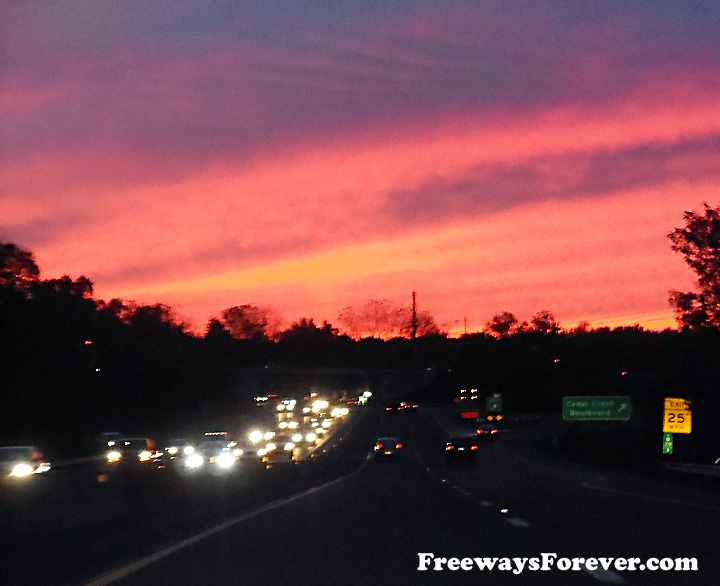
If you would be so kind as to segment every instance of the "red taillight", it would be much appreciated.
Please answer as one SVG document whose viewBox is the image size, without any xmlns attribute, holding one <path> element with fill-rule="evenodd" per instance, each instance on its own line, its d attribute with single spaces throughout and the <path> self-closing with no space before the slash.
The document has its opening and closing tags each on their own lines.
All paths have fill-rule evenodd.
<svg viewBox="0 0 720 586">
<path fill-rule="evenodd" d="M 484 432 L 484 430 L 480 429 L 478 429 L 477 432 L 479 434 L 483 434 Z"/>
<path fill-rule="evenodd" d="M 396 449 L 400 449 L 402 448 L 402 444 L 399 443 L 395 445 Z"/>
<path fill-rule="evenodd" d="M 493 434 L 497 433 L 497 430 L 493 430 L 492 429 L 491 434 Z"/>
<path fill-rule="evenodd" d="M 382 449 L 383 445 L 379 443 L 375 445 L 375 449 Z"/>
<path fill-rule="evenodd" d="M 473 450 L 477 450 L 478 448 L 478 446 L 474 445 L 469 449 Z"/>
<path fill-rule="evenodd" d="M 449 446 L 446 446 L 446 450 L 453 450 L 454 448 L 455 447 L 451 445 L 447 445 Z"/>
</svg>

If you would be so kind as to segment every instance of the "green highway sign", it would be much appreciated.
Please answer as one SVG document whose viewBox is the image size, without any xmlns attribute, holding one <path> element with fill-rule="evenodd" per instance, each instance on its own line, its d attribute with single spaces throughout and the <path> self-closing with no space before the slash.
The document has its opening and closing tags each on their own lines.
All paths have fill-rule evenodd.
<svg viewBox="0 0 720 586">
<path fill-rule="evenodd" d="M 563 398 L 563 419 L 570 421 L 593 420 L 630 420 L 631 408 L 630 397 L 626 396 L 573 396 Z"/>
<path fill-rule="evenodd" d="M 499 394 L 493 394 L 495 395 L 488 396 L 486 400 L 486 411 L 489 413 L 496 413 L 502 411 L 502 396 Z"/>
<path fill-rule="evenodd" d="M 663 433 L 663 454 L 673 454 L 673 433 Z"/>
</svg>

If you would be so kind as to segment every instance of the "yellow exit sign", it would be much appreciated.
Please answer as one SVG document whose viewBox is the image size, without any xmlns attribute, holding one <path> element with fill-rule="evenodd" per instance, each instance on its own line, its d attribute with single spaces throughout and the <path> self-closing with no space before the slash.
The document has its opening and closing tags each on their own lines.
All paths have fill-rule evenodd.
<svg viewBox="0 0 720 586">
<path fill-rule="evenodd" d="M 684 399 L 678 398 L 665 398 L 664 407 L 663 433 L 683 433 L 687 434 L 691 433 L 691 411 L 690 402 Z"/>
</svg>

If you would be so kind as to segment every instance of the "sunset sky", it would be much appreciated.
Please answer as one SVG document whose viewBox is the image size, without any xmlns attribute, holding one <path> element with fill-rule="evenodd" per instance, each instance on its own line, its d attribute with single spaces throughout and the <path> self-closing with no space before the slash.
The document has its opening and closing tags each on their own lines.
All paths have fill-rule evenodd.
<svg viewBox="0 0 720 586">
<path fill-rule="evenodd" d="M 453 334 L 479 330 L 495 314 L 509 310 L 523 320 L 546 308 L 567 328 L 584 319 L 595 325 L 674 325 L 667 291 L 693 289 L 694 276 L 666 238 L 687 210 L 720 204 L 720 4 L 715 0 L 443 0 L 329 0 L 304 2 L 240 0 L 0 0 L 0 174 L 0 238 L 34 251 L 44 278 L 84 275 L 94 281 L 96 298 L 168 304 L 199 331 L 226 307 L 248 303 L 272 308 L 288 323 L 304 316 L 336 323 L 339 310 L 377 298 L 408 305 L 415 290 L 419 306 Z"/>
</svg>

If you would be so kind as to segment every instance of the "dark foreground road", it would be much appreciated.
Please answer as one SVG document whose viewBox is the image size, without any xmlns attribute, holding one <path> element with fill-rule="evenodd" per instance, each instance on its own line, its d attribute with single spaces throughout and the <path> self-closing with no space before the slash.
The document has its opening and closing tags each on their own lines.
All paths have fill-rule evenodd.
<svg viewBox="0 0 720 586">
<path fill-rule="evenodd" d="M 720 584 L 717 530 L 720 519 L 717 485 L 680 478 L 646 477 L 553 460 L 531 449 L 529 429 L 503 432 L 497 442 L 481 445 L 475 466 L 444 464 L 443 439 L 456 425 L 444 409 L 428 410 L 391 416 L 372 410 L 349 423 L 320 456 L 294 466 L 277 466 L 268 471 L 248 464 L 232 478 L 210 478 L 194 481 L 168 475 L 118 481 L 99 488 L 107 492 L 98 500 L 98 486 L 72 480 L 89 492 L 84 501 L 98 510 L 90 511 L 73 500 L 67 501 L 85 521 L 60 531 L 22 532 L 14 539 L 3 538 L 7 584 L 236 585 L 533 584 Z M 545 571 L 518 570 L 523 558 L 542 558 L 567 558 L 638 558 L 637 566 L 651 558 L 697 558 L 698 571 L 622 571 L 615 567 L 561 571 L 556 565 Z M 468 568 L 435 570 L 435 558 L 493 558 L 518 558 L 510 570 L 480 570 L 474 561 L 462 561 Z M 405 447 L 400 458 L 378 461 L 367 457 L 376 438 L 385 435 L 399 436 Z M 427 562 L 428 569 L 420 572 L 421 555 Z"/>
</svg>

